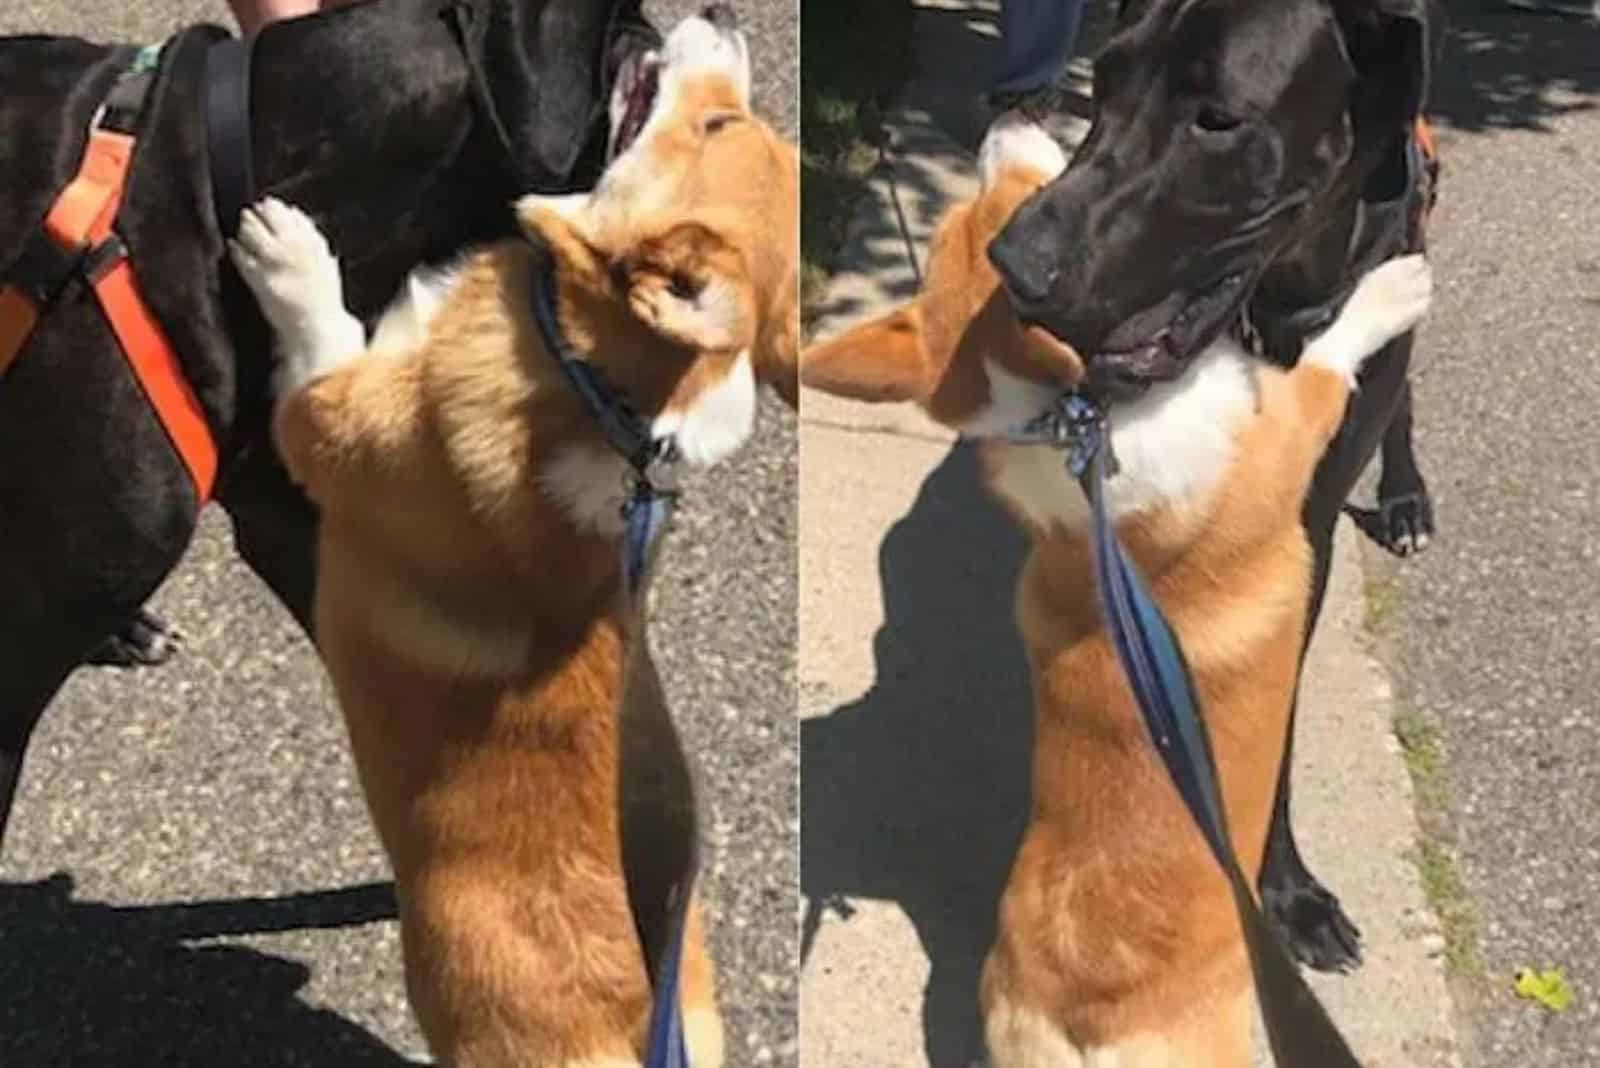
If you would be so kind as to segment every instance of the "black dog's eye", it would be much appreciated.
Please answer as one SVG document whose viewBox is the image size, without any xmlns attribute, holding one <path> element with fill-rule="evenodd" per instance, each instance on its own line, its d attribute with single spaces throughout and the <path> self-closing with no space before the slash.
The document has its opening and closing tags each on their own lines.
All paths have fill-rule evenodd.
<svg viewBox="0 0 1600 1068">
<path fill-rule="evenodd" d="M 1194 121 L 1195 128 L 1202 133 L 1217 134 L 1232 132 L 1243 124 L 1243 120 L 1239 117 L 1224 111 L 1214 105 L 1201 105 Z"/>
<path fill-rule="evenodd" d="M 741 115 L 735 112 L 723 112 L 710 115 L 703 122 L 703 131 L 705 135 L 709 136 L 742 119 Z"/>
</svg>

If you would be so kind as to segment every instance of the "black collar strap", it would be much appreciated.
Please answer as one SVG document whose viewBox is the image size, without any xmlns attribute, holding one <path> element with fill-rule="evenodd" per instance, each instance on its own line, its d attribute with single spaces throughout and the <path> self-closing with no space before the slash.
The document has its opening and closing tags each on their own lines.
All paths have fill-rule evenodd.
<svg viewBox="0 0 1600 1068">
<path fill-rule="evenodd" d="M 1094 566 L 1105 624 L 1149 735 L 1171 779 L 1229 883 L 1248 953 L 1268 1039 L 1277 1064 L 1299 1068 L 1359 1068 L 1358 1061 L 1262 916 L 1232 848 L 1213 754 L 1194 681 L 1176 636 L 1138 570 L 1120 545 L 1105 502 L 1106 482 L 1115 471 L 1109 421 L 1102 407 L 1080 391 L 1069 391 L 1046 412 L 1008 438 L 1019 443 L 1046 444 L 1065 450 L 1068 470 L 1079 482 L 1091 507 Z"/>
<path fill-rule="evenodd" d="M 242 212 L 255 198 L 255 181 L 253 172 L 250 100 L 250 65 L 255 36 L 228 37 L 211 46 L 206 57 L 206 89 L 205 112 L 207 144 L 214 209 L 219 229 L 225 238 L 235 235 Z"/>
</svg>

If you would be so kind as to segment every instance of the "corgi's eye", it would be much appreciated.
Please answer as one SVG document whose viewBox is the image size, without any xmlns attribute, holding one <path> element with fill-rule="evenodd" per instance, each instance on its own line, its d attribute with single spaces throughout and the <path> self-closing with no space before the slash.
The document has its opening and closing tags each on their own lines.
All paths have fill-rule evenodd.
<svg viewBox="0 0 1600 1068">
<path fill-rule="evenodd" d="M 742 121 L 743 116 L 736 112 L 719 112 L 712 114 L 704 119 L 702 127 L 704 135 L 710 136 L 735 123 Z"/>
<path fill-rule="evenodd" d="M 669 278 L 669 292 L 675 297 L 682 300 L 692 300 L 697 298 L 704 289 L 704 281 L 692 277 L 682 272 L 674 272 Z"/>
</svg>

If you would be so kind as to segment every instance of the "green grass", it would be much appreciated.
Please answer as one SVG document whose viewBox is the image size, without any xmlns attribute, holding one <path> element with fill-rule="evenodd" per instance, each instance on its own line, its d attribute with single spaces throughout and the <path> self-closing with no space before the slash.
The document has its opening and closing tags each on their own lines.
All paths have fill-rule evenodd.
<svg viewBox="0 0 1600 1068">
<path fill-rule="evenodd" d="M 804 0 L 801 6 L 802 302 L 808 312 L 819 298 L 835 266 L 855 204 L 868 187 L 867 178 L 878 157 L 884 107 L 905 78 L 910 50 L 913 9 L 909 0 Z"/>
<path fill-rule="evenodd" d="M 1419 845 L 1416 861 L 1424 891 L 1440 922 L 1444 943 L 1444 957 L 1447 968 L 1455 975 L 1468 978 L 1481 978 L 1485 973 L 1476 949 L 1477 921 L 1475 912 L 1463 886 L 1453 855 L 1443 845 L 1424 839 Z"/>
<path fill-rule="evenodd" d="M 1404 708 L 1398 711 L 1394 719 L 1394 729 L 1416 789 L 1419 803 L 1430 809 L 1438 809 L 1443 803 L 1443 786 L 1440 776 L 1443 764 L 1438 726 L 1426 716 L 1414 710 Z"/>
<path fill-rule="evenodd" d="M 1437 720 L 1400 700 L 1393 711 L 1392 728 L 1413 786 L 1419 829 L 1418 841 L 1411 858 L 1418 871 L 1421 888 L 1440 926 L 1446 972 L 1459 980 L 1481 981 L 1487 973 L 1478 952 L 1478 918 L 1459 871 L 1449 838 L 1450 802 L 1442 734 Z M 1383 634 L 1401 606 L 1402 590 L 1398 579 L 1387 573 L 1366 576 L 1362 586 L 1362 627 L 1380 647 Z"/>
<path fill-rule="evenodd" d="M 1435 833 L 1447 817 L 1448 801 L 1444 776 L 1444 758 L 1439 727 L 1430 717 L 1414 709 L 1402 707 L 1394 715 L 1393 728 L 1415 789 L 1421 832 L 1414 858 L 1425 895 L 1440 924 L 1445 964 L 1450 973 L 1462 978 L 1481 979 L 1485 973 L 1477 951 L 1477 918 L 1449 847 Z"/>
<path fill-rule="evenodd" d="M 1378 578 L 1368 577 L 1363 584 L 1363 625 L 1369 634 L 1377 635 L 1392 616 L 1399 603 L 1400 593 L 1398 582 L 1391 578 Z"/>
</svg>

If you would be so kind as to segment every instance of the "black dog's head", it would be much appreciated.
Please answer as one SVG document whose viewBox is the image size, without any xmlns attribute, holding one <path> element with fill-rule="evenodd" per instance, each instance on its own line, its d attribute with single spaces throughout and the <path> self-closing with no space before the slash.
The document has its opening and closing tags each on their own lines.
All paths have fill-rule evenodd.
<svg viewBox="0 0 1600 1068">
<path fill-rule="evenodd" d="M 1022 319 L 1042 325 L 1084 355 L 1091 386 L 1110 394 L 1175 377 L 1235 316 L 1270 263 L 1342 198 L 1353 198 L 1366 180 L 1408 137 L 1426 92 L 1430 45 L 1429 0 L 1127 0 L 1116 33 L 1094 63 L 1094 124 L 1067 170 L 1022 206 L 989 250 Z"/>
</svg>

